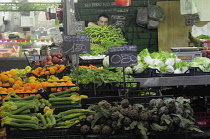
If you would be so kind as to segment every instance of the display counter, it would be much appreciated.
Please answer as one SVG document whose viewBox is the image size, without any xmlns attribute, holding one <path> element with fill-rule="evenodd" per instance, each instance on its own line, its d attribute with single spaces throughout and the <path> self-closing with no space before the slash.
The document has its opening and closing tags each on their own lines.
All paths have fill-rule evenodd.
<svg viewBox="0 0 210 139">
<path fill-rule="evenodd" d="M 24 66 L 29 66 L 29 62 L 33 61 L 32 60 L 32 57 L 28 57 L 29 61 L 28 61 L 26 57 L 0 57 L 0 71 L 6 71 L 10 70 L 14 68 L 22 69 L 26 67 Z"/>
</svg>

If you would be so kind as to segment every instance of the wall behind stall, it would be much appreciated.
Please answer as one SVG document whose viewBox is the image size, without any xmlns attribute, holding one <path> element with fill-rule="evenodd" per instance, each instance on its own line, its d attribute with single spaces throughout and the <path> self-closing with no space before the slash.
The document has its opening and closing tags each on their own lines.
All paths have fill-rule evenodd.
<svg viewBox="0 0 210 139">
<path fill-rule="evenodd" d="M 127 7 L 123 7 L 117 6 L 115 4 L 115 0 L 78 0 L 78 1 L 75 5 L 76 12 L 78 20 L 85 21 L 89 21 L 96 22 L 99 14 L 104 13 L 108 15 L 109 17 L 114 16 L 121 16 L 125 17 L 125 26 L 120 28 L 123 30 L 124 34 L 127 39 L 129 43 L 129 45 L 137 45 L 139 51 L 143 50 L 145 48 L 149 48 L 147 49 L 151 52 L 158 51 L 158 33 L 157 29 L 152 29 L 152 30 L 138 26 L 135 21 L 136 20 L 136 16 L 137 10 L 139 7 L 147 7 L 148 3 L 152 5 L 156 5 L 156 2 L 161 0 L 132 0 L 131 5 Z M 164 1 L 166 0 L 162 0 L 160 1 Z M 178 1 L 180 0 L 176 0 L 174 1 Z"/>
</svg>

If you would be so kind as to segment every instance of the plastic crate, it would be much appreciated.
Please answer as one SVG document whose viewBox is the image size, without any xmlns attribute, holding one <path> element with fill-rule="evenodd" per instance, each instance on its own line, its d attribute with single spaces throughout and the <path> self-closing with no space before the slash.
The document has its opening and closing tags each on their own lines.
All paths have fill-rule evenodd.
<svg viewBox="0 0 210 139">
<path fill-rule="evenodd" d="M 113 88 L 114 87 L 118 89 L 126 89 L 124 88 L 131 90 L 140 90 L 140 82 L 114 82 L 113 84 Z"/>
<path fill-rule="evenodd" d="M 71 88 L 72 87 L 76 87 L 74 86 L 49 86 L 47 87 L 46 88 L 46 99 L 48 99 L 50 94 L 52 94 L 58 92 L 58 89 L 63 91 Z M 77 91 L 73 91 L 70 93 L 75 92 L 79 92 Z"/>
<path fill-rule="evenodd" d="M 55 108 L 53 113 L 56 114 L 57 114 L 64 111 L 72 109 L 81 109 L 82 107 L 82 105 L 81 104 L 75 105 L 77 104 L 73 105 L 65 105 L 53 106 L 49 107 L 51 108 Z"/>
<path fill-rule="evenodd" d="M 96 97 L 111 96 L 119 96 L 118 91 L 117 93 L 117 88 L 113 86 L 114 85 L 110 83 L 104 84 L 98 87 L 92 83 L 88 83 L 90 84 L 79 84 L 80 91 L 79 92 L 80 94 L 89 96 L 90 97 Z"/>
<path fill-rule="evenodd" d="M 150 100 L 155 99 L 161 98 L 162 99 L 167 97 L 171 97 L 171 98 L 174 96 L 141 96 L 139 97 L 129 97 L 128 99 L 131 105 L 140 104 L 144 105 L 145 107 L 149 106 L 149 104 Z"/>
<path fill-rule="evenodd" d="M 97 103 L 103 100 L 106 100 L 107 101 L 113 105 L 115 104 L 119 104 L 123 98 L 124 97 L 118 96 L 106 96 L 104 97 L 97 97 L 85 98 L 81 99 L 82 108 L 85 109 L 87 109 L 90 105 L 97 104 L 99 104 Z"/>
<path fill-rule="evenodd" d="M 151 76 L 152 74 L 152 69 L 150 68 L 146 68 L 142 73 L 138 73 L 128 74 L 135 78 L 149 78 L 153 76 Z"/>
<path fill-rule="evenodd" d="M 157 132 L 151 133 L 148 135 L 148 139 L 193 139 L 191 138 L 192 136 L 192 132 L 188 131 L 182 131 L 178 132 Z"/>
<path fill-rule="evenodd" d="M 108 136 L 102 135 L 89 135 L 85 136 L 85 139 L 140 139 L 142 138 L 138 136 L 133 134 L 127 134 L 129 135 L 125 134 L 126 135 L 122 134 L 124 135 L 112 135 Z"/>
<path fill-rule="evenodd" d="M 35 137 L 39 137 L 37 138 L 43 137 L 58 136 L 62 137 L 60 136 L 75 135 L 73 136 L 77 135 L 81 135 L 80 132 L 80 127 L 78 126 L 73 126 L 69 128 L 59 128 L 45 129 L 41 129 L 25 130 L 21 130 L 17 128 L 9 126 L 6 126 L 6 134 L 8 138 L 18 138 Z"/>
<path fill-rule="evenodd" d="M 19 137 L 21 138 L 13 137 L 7 137 L 7 139 L 84 139 L 84 136 L 80 135 L 69 135 L 65 136 L 61 135 L 62 136 L 50 136 L 36 137 L 31 137 L 33 136 L 29 137 Z"/>
<path fill-rule="evenodd" d="M 196 122 L 197 122 L 198 126 L 201 127 L 210 127 L 210 112 L 196 112 L 194 117 Z"/>
</svg>

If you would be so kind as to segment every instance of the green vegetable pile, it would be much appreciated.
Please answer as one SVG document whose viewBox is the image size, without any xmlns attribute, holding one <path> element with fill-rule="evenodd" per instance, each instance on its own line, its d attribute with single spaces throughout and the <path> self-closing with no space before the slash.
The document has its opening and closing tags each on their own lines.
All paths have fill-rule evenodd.
<svg viewBox="0 0 210 139">
<path fill-rule="evenodd" d="M 109 47 L 112 46 L 123 46 L 127 44 L 126 40 L 123 36 L 120 28 L 116 28 L 115 26 L 110 25 L 106 26 L 102 26 L 104 27 L 98 26 L 85 27 L 85 31 L 82 33 L 79 34 L 82 35 L 86 34 L 90 35 L 90 42 L 94 44 L 96 44 L 102 47 L 104 47 L 100 49 L 105 50 L 104 52 L 107 52 Z M 101 51 L 96 50 L 95 47 L 91 47 L 91 55 L 101 54 Z"/>
<path fill-rule="evenodd" d="M 208 35 L 202 35 L 204 34 L 198 36 L 195 38 L 202 39 L 210 40 L 210 36 Z"/>
<path fill-rule="evenodd" d="M 189 104 L 187 100 L 181 97 L 176 99 L 168 98 L 160 99 L 162 98 L 152 99 L 149 104 L 151 109 L 145 107 L 144 105 L 138 104 L 131 105 L 128 99 L 123 99 L 120 103 L 116 103 L 114 107 L 110 103 L 105 100 L 100 101 L 97 105 L 92 105 L 88 108 L 90 109 L 96 112 L 96 113 L 87 117 L 81 126 L 81 132 L 84 134 L 97 134 L 108 135 L 115 134 L 119 135 L 127 131 L 136 135 L 140 135 L 142 139 L 148 139 L 148 134 L 158 132 L 173 132 L 190 131 L 203 132 L 195 125 L 195 121 L 193 117 L 193 111 Z"/>
<path fill-rule="evenodd" d="M 97 88 L 103 85 L 109 84 L 115 82 L 124 82 L 123 79 L 123 73 L 121 72 L 115 72 L 117 73 L 104 69 L 94 69 L 94 70 L 83 68 L 79 68 L 81 69 L 78 69 L 79 74 L 78 79 L 78 83 L 83 84 L 95 84 L 93 85 Z M 126 75 L 125 78 L 126 82 L 136 82 L 136 81 L 132 76 Z M 70 76 L 72 79 L 76 79 L 76 70 L 72 70 L 70 74 Z"/>
</svg>

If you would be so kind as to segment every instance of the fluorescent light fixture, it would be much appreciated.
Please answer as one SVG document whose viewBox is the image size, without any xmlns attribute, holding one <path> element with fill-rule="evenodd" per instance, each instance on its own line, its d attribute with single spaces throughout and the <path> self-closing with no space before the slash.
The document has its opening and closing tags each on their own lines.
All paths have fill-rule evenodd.
<svg viewBox="0 0 210 139">
<path fill-rule="evenodd" d="M 11 0 L 1 0 L 0 3 L 11 2 L 13 1 Z"/>
<path fill-rule="evenodd" d="M 61 2 L 61 0 L 28 0 L 28 2 L 32 2 L 41 3 L 47 3 L 45 2 L 49 3 L 56 2 Z"/>
</svg>

